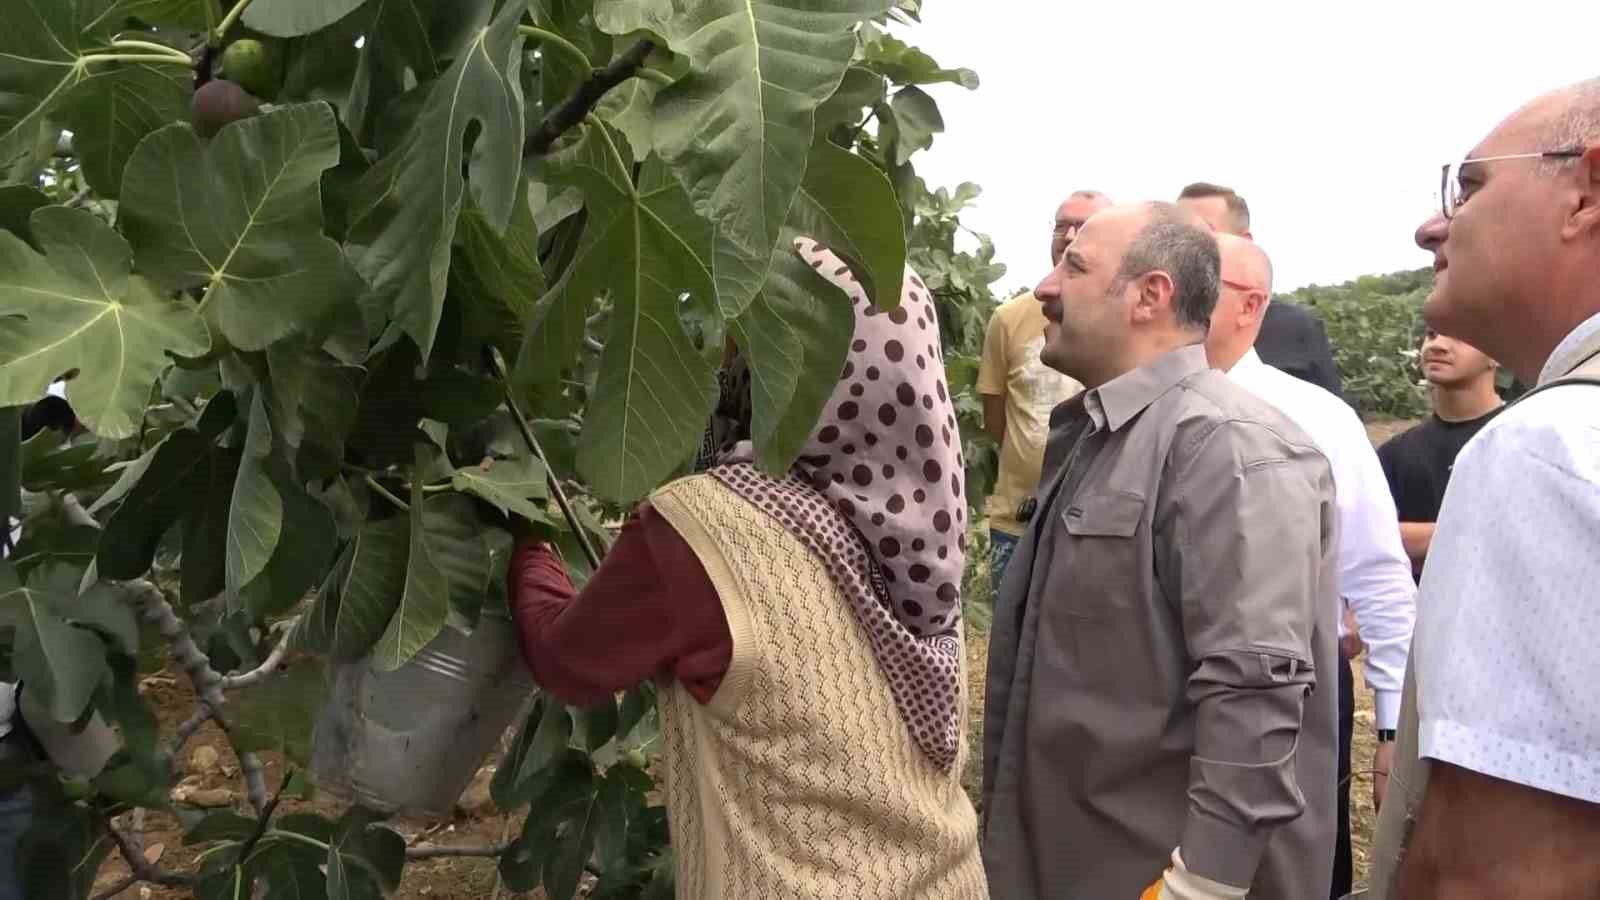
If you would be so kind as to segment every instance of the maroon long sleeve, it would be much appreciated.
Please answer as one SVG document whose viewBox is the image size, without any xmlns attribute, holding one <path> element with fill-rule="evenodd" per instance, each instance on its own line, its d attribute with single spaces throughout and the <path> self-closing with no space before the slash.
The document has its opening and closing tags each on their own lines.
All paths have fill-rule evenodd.
<svg viewBox="0 0 1600 900">
<path fill-rule="evenodd" d="M 517 545 L 510 567 L 511 605 L 525 659 L 539 685 L 570 704 L 593 704 L 649 678 L 676 678 L 701 704 L 711 701 L 732 659 L 732 638 L 718 596 L 698 558 L 667 520 L 645 502 L 623 528 L 618 539 L 584 589 L 578 592 L 553 551 L 543 542 L 528 541 Z"/>
</svg>

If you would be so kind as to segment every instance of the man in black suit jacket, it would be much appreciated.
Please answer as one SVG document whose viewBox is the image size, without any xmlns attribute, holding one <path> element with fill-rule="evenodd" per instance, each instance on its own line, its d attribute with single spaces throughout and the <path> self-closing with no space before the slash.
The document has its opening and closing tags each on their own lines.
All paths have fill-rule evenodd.
<svg viewBox="0 0 1600 900">
<path fill-rule="evenodd" d="M 1264 362 L 1325 389 L 1343 399 L 1342 384 L 1333 360 L 1329 341 L 1321 322 L 1305 308 L 1289 303 L 1268 304 L 1255 349 Z M 1249 208 L 1245 200 L 1230 188 L 1199 181 L 1184 188 L 1177 203 L 1199 214 L 1215 231 L 1252 239 Z"/>
</svg>

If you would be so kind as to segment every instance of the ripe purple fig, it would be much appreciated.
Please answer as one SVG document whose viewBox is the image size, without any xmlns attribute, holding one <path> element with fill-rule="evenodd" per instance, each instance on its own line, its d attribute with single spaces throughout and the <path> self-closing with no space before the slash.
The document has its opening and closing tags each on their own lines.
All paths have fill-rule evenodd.
<svg viewBox="0 0 1600 900">
<path fill-rule="evenodd" d="M 225 126 L 235 121 L 255 115 L 261 102 L 234 82 L 214 78 L 198 89 L 193 96 L 191 106 L 191 122 L 196 132 L 204 138 L 212 137 Z"/>
</svg>

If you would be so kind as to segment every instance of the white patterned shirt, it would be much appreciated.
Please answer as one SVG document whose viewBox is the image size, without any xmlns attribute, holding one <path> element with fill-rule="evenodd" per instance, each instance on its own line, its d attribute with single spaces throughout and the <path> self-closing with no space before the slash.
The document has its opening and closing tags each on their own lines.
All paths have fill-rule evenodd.
<svg viewBox="0 0 1600 900">
<path fill-rule="evenodd" d="M 1446 492 L 1422 581 L 1416 647 L 1420 754 L 1492 777 L 1589 802 L 1600 802 L 1600 692 L 1595 686 L 1592 661 L 1600 623 L 1600 387 L 1580 384 L 1555 387 L 1509 407 L 1462 449 Z M 1579 347 L 1600 332 L 1599 314 L 1575 330 L 1555 351 L 1539 379 L 1543 384 L 1579 363 Z"/>
<path fill-rule="evenodd" d="M 1230 378 L 1283 413 L 1311 438 L 1329 461 L 1335 485 L 1339 521 L 1339 594 L 1350 606 L 1367 649 L 1365 673 L 1367 685 L 1374 691 L 1376 728 L 1397 729 L 1401 695 L 1416 614 L 1416 584 L 1401 540 L 1395 503 L 1374 448 L 1355 410 L 1327 390 L 1263 363 L 1253 348 L 1227 373 Z"/>
</svg>

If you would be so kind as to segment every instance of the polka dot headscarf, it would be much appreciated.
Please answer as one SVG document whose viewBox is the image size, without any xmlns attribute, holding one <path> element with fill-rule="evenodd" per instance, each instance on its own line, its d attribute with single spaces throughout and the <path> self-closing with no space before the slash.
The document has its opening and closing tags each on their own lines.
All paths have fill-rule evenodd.
<svg viewBox="0 0 1600 900">
<path fill-rule="evenodd" d="M 835 581 L 849 599 L 917 744 L 940 767 L 954 764 L 959 746 L 959 691 L 961 675 L 960 588 L 966 550 L 961 443 L 944 375 L 939 328 L 931 296 L 916 275 L 907 272 L 898 309 L 880 312 L 836 255 L 807 239 L 795 245 L 804 258 L 848 294 L 856 312 L 855 336 L 841 378 L 798 462 L 784 479 L 772 479 L 755 468 L 747 440 L 726 454 L 710 474 L 783 524 L 823 559 Z M 737 364 L 724 379 L 724 389 L 748 391 L 748 374 Z M 747 407 L 725 397 L 723 408 L 745 411 Z"/>
</svg>

